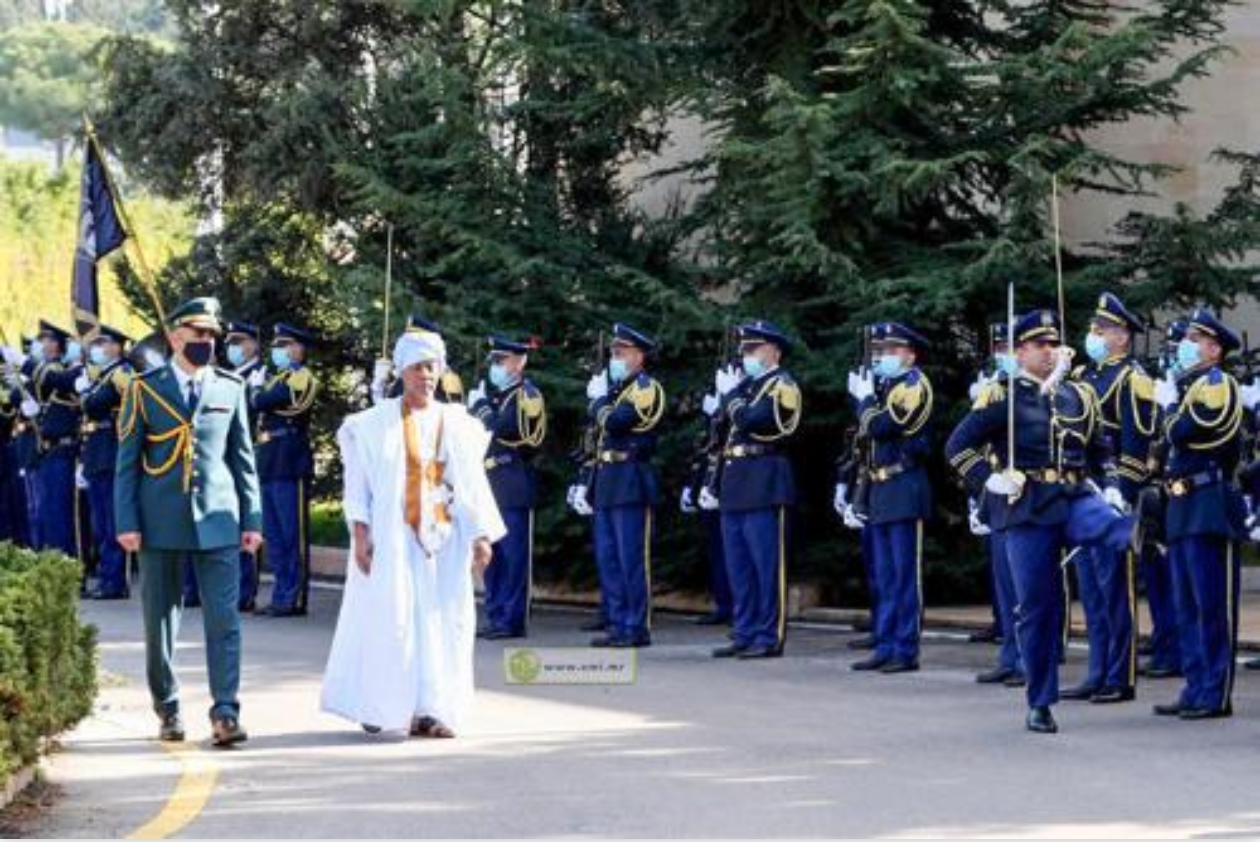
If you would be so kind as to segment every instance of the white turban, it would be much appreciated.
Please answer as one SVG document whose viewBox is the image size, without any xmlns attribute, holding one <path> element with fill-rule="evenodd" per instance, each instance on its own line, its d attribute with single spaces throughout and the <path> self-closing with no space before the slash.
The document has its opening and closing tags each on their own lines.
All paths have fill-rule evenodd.
<svg viewBox="0 0 1260 842">
<path fill-rule="evenodd" d="M 446 355 L 446 346 L 441 336 L 433 332 L 412 330 L 405 333 L 398 338 L 393 353 L 393 360 L 395 371 L 400 373 L 410 366 L 424 362 L 436 362 L 439 368 L 445 367 Z"/>
</svg>

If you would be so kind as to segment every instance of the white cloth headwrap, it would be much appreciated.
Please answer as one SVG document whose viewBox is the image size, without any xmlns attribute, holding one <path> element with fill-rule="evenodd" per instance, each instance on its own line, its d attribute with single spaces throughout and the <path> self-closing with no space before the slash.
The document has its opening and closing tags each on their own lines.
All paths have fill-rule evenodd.
<svg viewBox="0 0 1260 842">
<path fill-rule="evenodd" d="M 400 372 L 413 365 L 423 362 L 438 362 L 440 367 L 445 366 L 446 354 L 446 346 L 441 336 L 433 332 L 412 330 L 405 333 L 398 338 L 393 353 L 393 360 L 395 371 Z"/>
</svg>

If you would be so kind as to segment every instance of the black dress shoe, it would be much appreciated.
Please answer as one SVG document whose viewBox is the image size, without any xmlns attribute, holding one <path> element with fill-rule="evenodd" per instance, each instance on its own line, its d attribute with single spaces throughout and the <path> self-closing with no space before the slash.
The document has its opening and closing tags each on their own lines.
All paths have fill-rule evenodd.
<svg viewBox="0 0 1260 842">
<path fill-rule="evenodd" d="M 254 600 L 249 600 L 249 601 L 242 603 L 238 606 L 238 610 L 242 613 L 254 613 L 256 610 L 256 604 Z"/>
<path fill-rule="evenodd" d="M 1082 701 L 1091 699 L 1101 688 L 1091 685 L 1082 684 L 1071 687 L 1065 689 L 1060 692 L 1060 698 L 1064 700 L 1069 700 Z"/>
<path fill-rule="evenodd" d="M 126 600 L 131 597 L 128 591 L 109 592 L 98 589 L 89 592 L 86 596 L 88 599 L 96 601 L 107 601 Z"/>
<path fill-rule="evenodd" d="M 524 632 L 510 629 L 489 629 L 481 636 L 487 640 L 495 640 L 518 639 L 526 637 Z"/>
<path fill-rule="evenodd" d="M 1152 709 L 1153 715 L 1172 717 L 1180 715 L 1183 709 L 1181 703 L 1179 702 L 1157 704 L 1153 705 Z"/>
<path fill-rule="evenodd" d="M 699 617 L 694 620 L 694 624 L 700 626 L 715 626 L 729 624 L 731 617 L 717 613 L 711 613 Z"/>
<path fill-rule="evenodd" d="M 883 674 L 896 674 L 901 673 L 914 672 L 919 670 L 919 663 L 916 661 L 890 660 L 879 668 L 879 672 Z"/>
<path fill-rule="evenodd" d="M 1026 727 L 1028 731 L 1036 733 L 1057 733 L 1058 728 L 1049 707 L 1034 707 L 1029 710 L 1026 719 Z"/>
<path fill-rule="evenodd" d="M 846 645 L 850 650 L 861 651 L 874 649 L 875 645 L 875 641 L 874 636 L 869 634 L 848 641 Z"/>
<path fill-rule="evenodd" d="M 1180 670 L 1176 668 L 1163 666 L 1147 665 L 1139 670 L 1139 674 L 1150 679 L 1165 679 L 1178 678 L 1182 675 Z"/>
<path fill-rule="evenodd" d="M 782 649 L 774 646 L 759 645 L 755 645 L 746 648 L 736 655 L 737 659 L 742 660 L 776 658 L 782 656 Z"/>
<path fill-rule="evenodd" d="M 994 626 L 970 633 L 968 636 L 968 642 L 973 643 L 994 643 L 1000 636 L 998 631 Z"/>
<path fill-rule="evenodd" d="M 1243 665 L 1244 669 L 1256 671 L 1260 669 L 1260 658 L 1253 658 L 1245 661 Z"/>
<path fill-rule="evenodd" d="M 1129 687 L 1103 687 L 1090 698 L 1090 702 L 1096 704 L 1111 704 L 1132 701 L 1135 699 L 1135 688 Z"/>
<path fill-rule="evenodd" d="M 1154 651 L 1153 644 L 1148 640 L 1139 643 L 1136 653 L 1139 657 L 1148 657 L 1152 655 Z"/>
<path fill-rule="evenodd" d="M 1177 716 L 1181 719 L 1188 721 L 1193 721 L 1222 718 L 1227 718 L 1232 716 L 1232 706 L 1226 705 L 1223 709 L 1217 708 L 1213 709 L 1199 708 L 1182 708 Z"/>
<path fill-rule="evenodd" d="M 646 648 L 651 646 L 651 640 L 650 636 L 645 635 L 637 638 L 614 638 L 610 639 L 609 647 L 618 649 L 633 648 Z"/>
<path fill-rule="evenodd" d="M 975 679 L 977 683 L 984 684 L 998 684 L 1003 683 L 1015 673 L 1013 669 L 999 666 L 976 675 Z"/>
<path fill-rule="evenodd" d="M 851 664 L 850 668 L 855 671 L 873 671 L 880 670 L 885 664 L 889 662 L 888 658 L 878 655 L 873 655 L 865 659 Z"/>
<path fill-rule="evenodd" d="M 164 742 L 182 742 L 185 738 L 185 732 L 181 717 L 178 713 L 162 715 L 159 734 L 159 739 Z"/>
<path fill-rule="evenodd" d="M 578 630 L 586 632 L 596 632 L 605 631 L 607 627 L 607 623 L 601 617 L 580 626 Z"/>
<path fill-rule="evenodd" d="M 711 655 L 714 658 L 732 658 L 736 657 L 748 647 L 740 644 L 732 643 L 731 644 L 719 647 L 712 650 Z"/>
<path fill-rule="evenodd" d="M 306 612 L 295 606 L 283 606 L 271 605 L 256 612 L 264 616 L 275 618 L 282 618 L 303 616 Z"/>
<path fill-rule="evenodd" d="M 610 635 L 602 635 L 591 639 L 589 645 L 595 648 L 611 648 L 617 645 L 620 639 Z"/>
<path fill-rule="evenodd" d="M 382 729 L 380 726 L 363 723 L 361 725 L 364 732 L 371 735 L 375 735 L 380 733 Z"/>
<path fill-rule="evenodd" d="M 1009 677 L 1003 681 L 1003 685 L 1008 688 L 1020 688 L 1025 687 L 1027 683 L 1027 679 L 1024 673 L 1015 671 Z"/>
<path fill-rule="evenodd" d="M 249 738 L 235 717 L 219 717 L 212 719 L 212 742 L 215 747 L 227 747 L 244 742 Z"/>
</svg>

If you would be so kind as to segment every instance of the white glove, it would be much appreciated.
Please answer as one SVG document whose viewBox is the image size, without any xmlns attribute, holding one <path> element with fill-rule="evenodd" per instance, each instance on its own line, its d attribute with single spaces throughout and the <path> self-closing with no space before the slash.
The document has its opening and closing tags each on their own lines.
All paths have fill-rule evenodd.
<svg viewBox="0 0 1260 842">
<path fill-rule="evenodd" d="M 863 516 L 859 515 L 852 505 L 848 505 L 845 509 L 842 515 L 844 524 L 847 528 L 855 530 L 862 530 L 866 524 L 866 520 Z"/>
<path fill-rule="evenodd" d="M 1075 352 L 1073 348 L 1066 346 L 1060 346 L 1056 351 L 1056 363 L 1050 375 L 1041 385 L 1040 390 L 1043 395 L 1053 392 L 1070 371 Z"/>
<path fill-rule="evenodd" d="M 841 483 L 837 483 L 834 490 L 833 499 L 833 508 L 838 515 L 843 518 L 846 510 L 850 507 L 847 498 L 848 488 L 847 484 Z"/>
<path fill-rule="evenodd" d="M 865 371 L 861 372 L 851 371 L 848 376 L 848 392 L 856 401 L 861 402 L 874 394 L 874 380 L 872 375 Z"/>
<path fill-rule="evenodd" d="M 983 389 L 996 380 L 996 376 L 991 377 L 980 371 L 973 383 L 969 386 L 969 399 L 973 402 L 977 399 Z"/>
<path fill-rule="evenodd" d="M 574 487 L 574 492 L 572 506 L 573 510 L 579 515 L 585 517 L 593 515 L 593 510 L 587 499 L 587 486 L 580 484 Z"/>
<path fill-rule="evenodd" d="M 719 509 L 720 503 L 717 497 L 713 495 L 709 488 L 706 487 L 701 490 L 698 501 L 699 508 L 705 511 L 715 511 Z"/>
<path fill-rule="evenodd" d="M 83 472 L 83 466 L 79 464 L 76 465 L 75 478 L 75 484 L 78 489 L 83 490 L 88 488 L 88 482 Z"/>
<path fill-rule="evenodd" d="M 691 486 L 684 487 L 680 495 L 679 506 L 681 512 L 685 514 L 691 514 L 697 511 L 693 498 L 693 490 Z"/>
<path fill-rule="evenodd" d="M 590 378 L 586 387 L 586 395 L 589 401 L 595 401 L 603 398 L 607 396 L 609 390 L 608 385 L 608 379 L 606 371 L 601 371 Z"/>
<path fill-rule="evenodd" d="M 1102 497 L 1105 502 L 1122 514 L 1128 513 L 1129 507 L 1119 489 L 1114 487 L 1108 487 L 1103 490 Z"/>
<path fill-rule="evenodd" d="M 1179 398 L 1178 391 L 1174 375 L 1170 372 L 1162 379 L 1156 382 L 1154 395 L 1156 403 L 1162 408 L 1166 410 L 1173 406 L 1177 403 Z"/>
<path fill-rule="evenodd" d="M 1260 526 L 1255 526 L 1249 531 L 1248 535 L 1249 539 L 1253 542 L 1260 543 Z"/>
<path fill-rule="evenodd" d="M 20 407 L 22 414 L 28 418 L 34 418 L 38 416 L 40 411 L 40 406 L 37 401 L 29 397 L 27 397 L 22 400 Z"/>
<path fill-rule="evenodd" d="M 486 386 L 483 378 L 474 389 L 470 390 L 466 398 L 466 405 L 470 408 L 474 407 L 486 398 Z"/>
<path fill-rule="evenodd" d="M 86 393 L 91 390 L 92 385 L 91 381 L 86 374 L 82 374 L 74 381 L 74 386 L 77 393 L 81 395 Z"/>
<path fill-rule="evenodd" d="M 720 405 L 720 398 L 715 394 L 710 393 L 705 395 L 702 401 L 702 410 L 706 416 L 711 417 L 716 414 Z"/>
<path fill-rule="evenodd" d="M 0 349 L 0 354 L 8 365 L 18 369 L 24 364 L 26 357 L 18 349 L 8 346 L 2 346 Z"/>
<path fill-rule="evenodd" d="M 718 370 L 715 374 L 714 382 L 716 391 L 719 395 L 724 396 L 736 388 L 742 380 L 742 374 L 736 370 L 734 366 L 727 366 Z"/>
<path fill-rule="evenodd" d="M 1249 411 L 1254 412 L 1260 403 L 1260 383 L 1254 381 L 1241 387 L 1241 397 L 1244 407 Z"/>
<path fill-rule="evenodd" d="M 978 504 L 973 500 L 969 500 L 968 509 L 968 520 L 970 532 L 977 537 L 984 537 L 991 534 L 991 528 L 983 522 Z"/>
<path fill-rule="evenodd" d="M 1005 471 L 995 471 L 987 479 L 984 486 L 987 491 L 999 496 L 1009 497 L 1016 496 L 1022 492 L 1023 484 L 1022 480 Z"/>
<path fill-rule="evenodd" d="M 267 378 L 267 373 L 265 368 L 260 365 L 247 379 L 247 385 L 253 388 L 260 388 L 265 385 Z"/>
<path fill-rule="evenodd" d="M 21 389 L 23 384 L 22 376 L 16 371 L 11 371 L 5 378 L 6 385 L 11 389 Z"/>
</svg>

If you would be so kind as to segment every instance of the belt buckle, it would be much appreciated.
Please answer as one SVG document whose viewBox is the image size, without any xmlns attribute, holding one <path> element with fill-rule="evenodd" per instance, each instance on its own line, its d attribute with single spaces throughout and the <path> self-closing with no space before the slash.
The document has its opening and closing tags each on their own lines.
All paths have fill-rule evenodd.
<svg viewBox="0 0 1260 842">
<path fill-rule="evenodd" d="M 1047 469 L 1043 475 L 1043 481 L 1049 483 L 1055 483 L 1061 479 L 1059 472 L 1055 469 Z"/>
<path fill-rule="evenodd" d="M 1171 494 L 1178 497 L 1183 496 L 1188 492 L 1187 484 L 1182 480 L 1179 479 L 1172 482 L 1169 488 Z"/>
<path fill-rule="evenodd" d="M 493 458 L 486 458 L 484 461 L 483 466 L 485 470 L 490 470 L 496 467 L 496 460 Z"/>
<path fill-rule="evenodd" d="M 257 441 L 259 445 L 269 443 L 272 439 L 272 435 L 268 432 L 264 431 L 259 433 Z"/>
<path fill-rule="evenodd" d="M 747 452 L 747 448 L 743 445 L 737 445 L 731 449 L 731 455 L 737 458 L 741 458 L 745 456 Z"/>
</svg>

